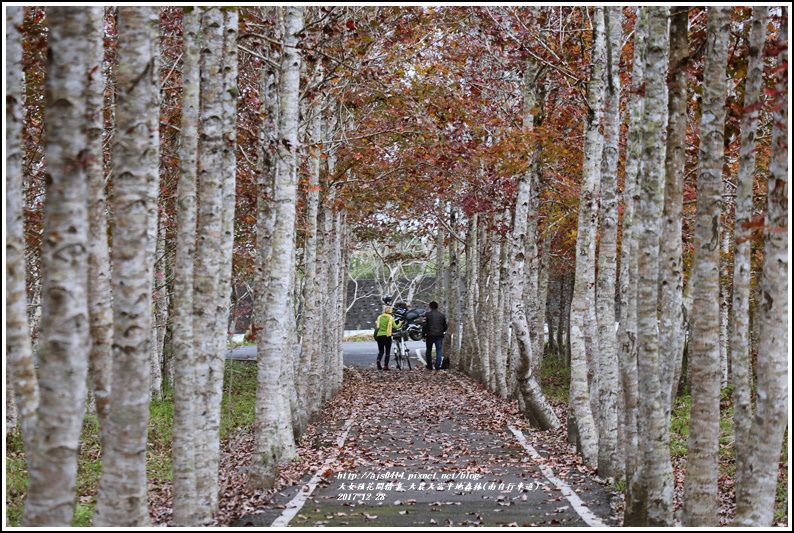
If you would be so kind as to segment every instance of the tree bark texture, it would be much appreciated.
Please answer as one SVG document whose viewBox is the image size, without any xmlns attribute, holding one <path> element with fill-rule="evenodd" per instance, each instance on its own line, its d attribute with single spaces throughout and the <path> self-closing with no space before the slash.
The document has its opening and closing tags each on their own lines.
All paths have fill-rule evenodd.
<svg viewBox="0 0 794 533">
<path fill-rule="evenodd" d="M 601 164 L 601 207 L 600 218 L 601 236 L 599 245 L 597 291 L 597 310 L 599 349 L 597 356 L 599 381 L 598 468 L 599 475 L 605 478 L 622 478 L 624 471 L 623 456 L 618 448 L 618 407 L 619 382 L 615 317 L 618 206 L 617 201 L 617 180 L 620 127 L 620 78 L 619 73 L 622 9 L 618 7 L 609 7 L 604 9 L 606 32 L 606 94 L 604 108 L 604 146 Z"/>
<path fill-rule="evenodd" d="M 44 224 L 41 249 L 42 273 L 40 339 L 38 349 L 38 382 L 39 400 L 31 438 L 26 439 L 26 457 L 29 477 L 23 519 L 25 527 L 69 526 L 73 517 L 78 448 L 86 397 L 86 382 L 90 344 L 87 275 L 88 248 L 87 175 L 85 168 L 88 144 L 86 121 L 88 83 L 94 42 L 85 38 L 92 33 L 88 23 L 97 18 L 87 17 L 85 9 L 70 7 L 55 7 L 48 10 L 48 57 L 45 87 L 45 124 L 46 184 L 44 204 Z M 35 386 L 24 383 L 21 388 L 35 390 Z M 24 409 L 35 407 L 25 399 Z"/>
<path fill-rule="evenodd" d="M 620 374 L 623 408 L 621 423 L 622 432 L 620 437 L 625 455 L 626 483 L 626 503 L 624 513 L 624 524 L 633 526 L 645 523 L 646 515 L 644 508 L 645 479 L 641 472 L 642 459 L 644 455 L 645 442 L 639 439 L 640 426 L 644 425 L 638 415 L 637 324 L 637 281 L 638 277 L 637 220 L 640 195 L 639 182 L 639 173 L 642 154 L 642 125 L 644 110 L 644 98 L 635 90 L 629 96 L 629 123 L 623 196 L 624 209 L 620 263 L 620 323 L 618 333 Z M 632 88 L 642 87 L 644 81 L 648 8 L 638 8 L 634 34 L 634 55 L 632 69 Z"/>
<path fill-rule="evenodd" d="M 660 344 L 665 355 L 661 359 L 661 378 L 662 404 L 666 411 L 666 419 L 668 424 L 681 370 L 684 342 L 683 315 L 682 213 L 687 117 L 687 91 L 686 68 L 689 57 L 688 29 L 689 19 L 687 6 L 678 6 L 671 9 L 669 74 L 668 79 L 669 94 L 668 111 L 667 140 L 665 159 L 665 197 L 660 256 Z"/>
<path fill-rule="evenodd" d="M 158 50 L 159 19 L 155 8 L 120 7 L 118 13 L 119 45 L 119 66 L 117 80 L 117 130 L 125 134 L 116 136 L 113 148 L 113 162 L 116 172 L 113 186 L 114 230 L 112 283 L 114 298 L 113 380 L 107 443 L 103 450 L 103 466 L 93 524 L 97 526 L 147 526 L 149 522 L 146 475 L 147 430 L 149 417 L 149 403 L 152 302 L 152 261 L 150 242 L 151 217 L 157 214 L 156 197 L 152 193 L 158 189 L 159 135 L 159 73 L 155 67 Z"/>
<path fill-rule="evenodd" d="M 745 491 L 752 483 L 746 483 L 744 477 L 753 473 L 746 471 L 749 452 L 756 440 L 750 433 L 753 411 L 751 404 L 751 361 L 750 328 L 751 244 L 752 232 L 747 226 L 753 216 L 753 186 L 756 163 L 756 138 L 758 127 L 759 106 L 762 101 L 761 85 L 763 76 L 763 51 L 766 34 L 767 6 L 754 6 L 748 46 L 748 66 L 744 92 L 744 113 L 742 117 L 740 157 L 737 181 L 734 241 L 734 255 L 731 348 L 735 445 L 736 449 L 736 472 L 737 504 L 753 497 Z"/>
<path fill-rule="evenodd" d="M 286 8 L 283 56 L 279 92 L 279 114 L 275 185 L 273 193 L 274 209 L 274 224 L 268 272 L 264 272 L 266 292 L 262 296 L 262 305 L 257 314 L 261 317 L 261 326 L 269 333 L 260 338 L 258 344 L 258 365 L 257 404 L 255 424 L 255 449 L 249 480 L 252 485 L 261 489 L 271 488 L 275 482 L 279 462 L 289 457 L 295 451 L 282 448 L 280 432 L 292 436 L 291 415 L 279 408 L 279 379 L 281 375 L 282 357 L 290 357 L 292 353 L 287 321 L 291 308 L 289 298 L 292 291 L 289 285 L 290 273 L 294 266 L 294 244 L 293 233 L 297 190 L 296 155 L 298 148 L 298 115 L 300 68 L 301 59 L 295 47 L 299 39 L 298 33 L 303 25 L 304 7 L 290 7 Z"/>
<path fill-rule="evenodd" d="M 662 403 L 662 385 L 659 373 L 661 369 L 658 320 L 658 299 L 660 240 L 662 236 L 662 216 L 664 204 L 664 135 L 667 122 L 667 93 L 666 74 L 668 62 L 668 7 L 654 8 L 648 10 L 648 33 L 646 45 L 644 118 L 642 136 L 643 140 L 637 234 L 638 239 L 637 317 L 638 345 L 637 362 L 639 419 L 645 421 L 640 428 L 639 438 L 645 442 L 643 469 L 646 490 L 644 508 L 647 513 L 646 526 L 672 526 L 673 480 L 667 440 L 668 431 Z"/>
<path fill-rule="evenodd" d="M 778 47 L 781 51 L 778 65 L 780 69 L 777 74 L 776 95 L 783 100 L 772 115 L 773 127 L 768 183 L 767 214 L 764 236 L 764 250 L 765 258 L 762 279 L 761 297 L 758 306 L 760 328 L 757 369 L 757 406 L 750 430 L 755 445 L 751 447 L 740 477 L 744 485 L 737 491 L 737 507 L 734 525 L 770 527 L 774 517 L 774 507 L 782 444 L 787 424 L 788 414 L 788 351 L 790 347 L 788 305 L 789 247 L 789 146 L 788 109 L 787 105 L 788 73 L 783 66 L 788 64 L 789 54 L 783 37 L 788 34 L 788 13 L 784 13 Z"/>
<path fill-rule="evenodd" d="M 23 158 L 22 143 L 24 108 L 23 86 L 24 80 L 22 58 L 22 38 L 18 29 L 23 25 L 23 7 L 9 6 L 6 12 L 6 162 L 5 176 L 6 186 L 5 210 L 6 290 L 5 294 L 6 322 L 6 388 L 12 387 L 13 392 L 6 400 L 15 399 L 15 406 L 26 450 L 31 449 L 36 425 L 36 413 L 39 401 L 38 382 L 34 365 L 28 318 L 25 272 L 26 263 L 25 259 L 23 173 Z M 16 421 L 12 421 L 12 427 L 16 425 Z"/>
<path fill-rule="evenodd" d="M 197 400 L 193 324 L 193 275 L 196 250 L 198 117 L 199 109 L 199 83 L 200 11 L 194 7 L 185 7 L 184 11 L 183 28 L 184 41 L 183 64 L 182 115 L 179 156 L 180 162 L 180 175 L 178 187 L 177 240 L 174 264 L 174 292 L 172 333 L 174 358 L 174 423 L 172 433 L 173 505 L 173 521 L 176 526 L 199 526 L 196 485 L 194 441 L 198 426 L 194 404 Z"/>
<path fill-rule="evenodd" d="M 87 90 L 87 112 L 88 138 L 90 155 L 87 159 L 89 227 L 88 254 L 90 282 L 88 286 L 90 327 L 92 343 L 89 358 L 90 379 L 100 434 L 104 435 L 107 424 L 111 389 L 113 322 L 110 259 L 108 236 L 106 185 L 103 164 L 104 103 L 105 83 L 103 76 L 104 47 L 103 42 L 103 10 L 90 9 L 86 15 L 93 19 L 88 23 L 93 32 L 85 37 L 93 43 L 91 50 L 93 54 L 90 80 Z"/>
<path fill-rule="evenodd" d="M 724 158 L 724 138 L 727 58 L 730 17 L 730 7 L 709 7 L 708 11 L 706 56 L 705 60 L 698 171 L 697 202 L 694 243 L 691 342 L 688 352 L 691 372 L 691 417 L 687 449 L 688 455 L 684 502 L 683 524 L 688 527 L 718 526 L 717 505 L 717 470 L 719 426 L 720 362 L 719 332 L 719 285 L 720 247 L 720 214 L 722 203 L 722 173 Z"/>
<path fill-rule="evenodd" d="M 595 235 L 598 221 L 599 201 L 600 162 L 602 154 L 603 138 L 599 130 L 603 113 L 605 53 L 604 16 L 602 7 L 596 7 L 594 15 L 593 43 L 591 61 L 591 77 L 588 88 L 589 109 L 585 129 L 585 139 L 583 177 L 580 200 L 576 250 L 576 269 L 571 314 L 571 371 L 570 404 L 577 425 L 579 450 L 586 465 L 596 466 L 598 455 L 598 436 L 591 404 L 591 383 L 594 369 L 591 365 L 592 349 L 597 341 L 594 334 L 595 325 L 591 320 L 595 313 Z"/>
</svg>

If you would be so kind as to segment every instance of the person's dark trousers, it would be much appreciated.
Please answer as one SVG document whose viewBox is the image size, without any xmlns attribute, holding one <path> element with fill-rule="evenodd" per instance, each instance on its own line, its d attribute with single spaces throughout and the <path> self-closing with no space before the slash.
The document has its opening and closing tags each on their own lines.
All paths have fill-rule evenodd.
<svg viewBox="0 0 794 533">
<path fill-rule="evenodd" d="M 426 339 L 426 358 L 427 364 L 431 366 L 433 365 L 431 357 L 433 345 L 434 347 L 435 345 L 436 353 L 435 369 L 440 369 L 443 358 L 442 354 L 443 336 L 428 336 Z"/>
<path fill-rule="evenodd" d="M 378 353 L 377 360 L 380 362 L 384 355 L 385 354 L 384 366 L 388 366 L 389 361 L 392 342 L 392 336 L 379 336 L 376 338 L 378 346 Z"/>
</svg>

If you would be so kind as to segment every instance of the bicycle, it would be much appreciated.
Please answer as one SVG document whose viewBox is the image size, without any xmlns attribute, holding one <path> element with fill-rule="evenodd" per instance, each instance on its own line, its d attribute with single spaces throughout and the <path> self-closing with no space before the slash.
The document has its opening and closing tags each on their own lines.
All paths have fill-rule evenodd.
<svg viewBox="0 0 794 533">
<path fill-rule="evenodd" d="M 410 359 L 410 353 L 405 341 L 408 335 L 407 331 L 402 330 L 394 332 L 392 335 L 393 345 L 393 356 L 395 363 L 396 369 L 402 369 L 404 364 L 408 370 L 412 370 Z"/>
</svg>

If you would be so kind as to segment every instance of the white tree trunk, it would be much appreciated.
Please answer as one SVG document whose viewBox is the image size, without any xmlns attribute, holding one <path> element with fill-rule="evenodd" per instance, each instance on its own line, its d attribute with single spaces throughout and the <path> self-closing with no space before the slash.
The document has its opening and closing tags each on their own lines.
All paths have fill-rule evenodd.
<svg viewBox="0 0 794 533">
<path fill-rule="evenodd" d="M 318 314 L 319 294 L 320 288 L 329 285 L 319 285 L 317 276 L 318 234 L 318 217 L 320 197 L 320 164 L 322 151 L 321 146 L 322 123 L 320 115 L 315 115 L 310 124 L 308 133 L 310 146 L 308 153 L 309 176 L 306 194 L 306 227 L 304 241 L 304 276 L 302 318 L 300 326 L 301 354 L 298 375 L 298 395 L 299 401 L 296 434 L 301 435 L 306 429 L 309 414 L 315 411 L 317 406 L 314 402 L 319 396 L 322 381 L 319 371 L 321 364 L 319 360 L 321 347 L 324 341 Z"/>
<path fill-rule="evenodd" d="M 519 354 L 519 363 L 517 371 L 519 385 L 525 409 L 525 414 L 532 424 L 542 429 L 552 429 L 559 426 L 559 422 L 553 410 L 546 400 L 532 371 L 532 346 L 529 336 L 528 325 L 523 298 L 525 278 L 524 266 L 527 234 L 530 186 L 529 176 L 525 173 L 519 180 L 513 226 L 510 239 L 509 269 L 511 312 L 512 324 Z"/>
<path fill-rule="evenodd" d="M 673 479 L 668 445 L 665 439 L 667 431 L 662 402 L 658 316 L 658 297 L 660 240 L 662 228 L 661 220 L 664 204 L 664 135 L 667 122 L 667 92 L 666 75 L 668 60 L 668 7 L 654 8 L 648 10 L 649 21 L 645 68 L 645 94 L 643 128 L 643 151 L 639 185 L 640 199 L 637 221 L 638 259 L 637 311 L 638 349 L 637 359 L 639 394 L 639 419 L 645 421 L 640 427 L 639 439 L 645 442 L 643 465 L 646 493 L 643 498 L 647 514 L 646 525 L 657 526 L 672 526 Z"/>
<path fill-rule="evenodd" d="M 448 333 L 445 337 L 443 349 L 446 354 L 450 357 L 450 361 L 457 359 L 459 355 L 460 346 L 459 323 L 460 288 L 458 246 L 457 224 L 456 220 L 457 214 L 453 207 L 450 213 L 450 227 L 451 229 L 449 243 L 449 290 L 447 314 L 448 324 Z"/>
<path fill-rule="evenodd" d="M 595 242 L 599 205 L 598 185 L 600 180 L 600 163 L 602 154 L 603 138 L 599 131 L 603 109 L 604 89 L 603 76 L 605 64 L 605 43 L 603 7 L 596 7 L 594 17 L 594 40 L 591 63 L 591 78 L 588 91 L 590 108 L 585 128 L 585 139 L 583 177 L 580 200 L 576 252 L 576 270 L 571 315 L 571 373 L 570 402 L 571 410 L 576 420 L 579 450 L 586 465 L 597 466 L 598 437 L 591 405 L 595 394 L 590 388 L 595 370 L 590 363 L 596 338 L 593 331 L 596 325 L 591 320 L 595 312 Z"/>
<path fill-rule="evenodd" d="M 157 198 L 152 193 L 158 190 L 159 109 L 158 105 L 159 73 L 154 67 L 158 48 L 159 19 L 155 8 L 120 7 L 118 14 L 119 42 L 119 66 L 117 80 L 117 132 L 113 148 L 113 161 L 116 177 L 113 188 L 114 224 L 112 283 L 114 298 L 113 380 L 107 443 L 103 446 L 103 466 L 93 524 L 100 527 L 121 526 L 147 526 L 149 522 L 146 475 L 146 441 L 149 416 L 149 405 L 152 299 L 152 261 L 150 239 L 151 217 L 157 214 Z"/>
<path fill-rule="evenodd" d="M 174 421 L 172 433 L 173 509 L 173 521 L 176 526 L 199 526 L 196 485 L 194 440 L 198 425 L 194 405 L 197 400 L 193 324 L 193 277 L 196 248 L 196 229 L 197 215 L 196 198 L 199 100 L 199 22 L 200 14 L 197 8 L 184 8 L 183 26 L 184 42 L 183 64 L 182 115 L 179 156 L 180 162 L 180 175 L 178 187 L 177 239 L 174 266 L 174 293 L 172 338 L 174 366 Z"/>
<path fill-rule="evenodd" d="M 509 393 L 507 386 L 506 372 L 507 368 L 507 354 L 510 331 L 505 325 L 509 323 L 508 307 L 509 303 L 509 271 L 507 267 L 508 253 L 508 243 L 502 238 L 499 248 L 499 254 L 492 254 L 492 269 L 497 283 L 493 313 L 492 326 L 494 333 L 494 353 L 495 357 L 494 376 L 495 390 L 496 394 L 503 398 L 507 398 Z"/>
<path fill-rule="evenodd" d="M 659 315 L 660 343 L 665 355 L 660 359 L 662 404 L 665 410 L 666 425 L 669 424 L 670 414 L 678 385 L 676 377 L 680 376 L 684 344 L 683 310 L 682 218 L 683 184 L 685 161 L 686 114 L 687 106 L 686 67 L 689 54 L 688 31 L 688 7 L 675 7 L 671 9 L 670 48 L 668 86 L 670 90 L 668 108 L 667 142 L 665 158 L 665 199 L 663 217 L 662 237 L 660 243 L 660 311 Z"/>
<path fill-rule="evenodd" d="M 601 234 L 598 258 L 597 315 L 599 350 L 596 361 L 599 378 L 598 398 L 599 402 L 598 474 L 605 478 L 621 478 L 624 473 L 623 457 L 618 448 L 618 423 L 617 400 L 619 392 L 619 383 L 615 323 L 615 301 L 618 209 L 617 200 L 617 179 L 620 126 L 620 87 L 619 66 L 622 37 L 621 24 L 621 7 L 605 7 L 606 45 L 606 95 L 604 107 L 604 147 L 601 165 Z"/>
<path fill-rule="evenodd" d="M 773 116 L 772 150 L 769 171 L 766 228 L 764 236 L 765 256 L 760 303 L 758 307 L 760 327 L 757 372 L 757 406 L 750 430 L 756 445 L 749 447 L 747 461 L 741 463 L 746 470 L 739 476 L 743 485 L 737 488 L 737 507 L 734 525 L 741 526 L 768 527 L 772 525 L 781 451 L 788 418 L 789 393 L 788 382 L 788 351 L 790 347 L 788 294 L 789 259 L 790 255 L 788 223 L 789 217 L 789 138 L 787 101 L 783 100 Z M 778 99 L 787 92 L 786 71 L 781 68 L 788 63 L 789 53 L 784 44 L 788 29 L 788 13 L 783 14 L 778 46 L 781 50 L 776 90 Z"/>
<path fill-rule="evenodd" d="M 195 406 L 198 426 L 194 441 L 196 465 L 196 486 L 198 501 L 198 520 L 203 523 L 209 520 L 217 508 L 218 500 L 217 476 L 219 457 L 221 387 L 222 387 L 224 350 L 219 350 L 218 308 L 227 294 L 220 295 L 221 281 L 225 271 L 223 258 L 224 212 L 224 180 L 227 175 L 225 151 L 227 147 L 224 104 L 226 89 L 224 81 L 224 8 L 200 8 L 200 73 L 199 141 L 197 158 L 198 196 L 196 253 L 193 276 L 193 329 L 197 400 Z"/>
<path fill-rule="evenodd" d="M 327 375 L 332 377 L 330 385 L 326 390 L 325 401 L 329 401 L 333 396 L 341 390 L 343 377 L 343 351 L 344 329 L 344 318 L 343 311 L 346 292 L 345 287 L 345 280 L 347 276 L 347 271 L 349 243 L 347 226 L 343 211 L 337 211 L 335 216 L 336 224 L 336 234 L 339 236 L 336 241 L 335 251 L 336 265 L 335 271 L 334 300 L 335 317 L 332 323 L 334 328 L 332 334 L 333 342 L 329 360 L 332 366 Z M 317 405 L 318 409 L 322 406 Z"/>
<path fill-rule="evenodd" d="M 626 482 L 626 501 L 624 513 L 624 524 L 633 526 L 645 523 L 645 512 L 643 508 L 644 486 L 645 480 L 640 471 L 646 443 L 638 439 L 639 422 L 637 405 L 638 400 L 637 351 L 637 253 L 636 212 L 639 201 L 639 172 L 642 148 L 642 123 L 644 111 L 644 98 L 635 90 L 630 94 L 628 106 L 630 115 L 623 196 L 624 209 L 620 263 L 620 323 L 618 333 L 621 387 L 623 395 L 623 415 L 620 422 L 620 438 L 625 456 Z M 632 70 L 632 85 L 635 89 L 643 84 L 644 76 L 647 23 L 647 8 L 638 8 L 634 32 L 634 54 Z"/>
<path fill-rule="evenodd" d="M 751 496 L 746 490 L 753 484 L 745 481 L 745 477 L 753 478 L 753 473 L 747 471 L 747 463 L 755 438 L 750 432 L 752 421 L 751 393 L 750 292 L 752 232 L 746 225 L 753 218 L 753 186 L 756 163 L 756 136 L 758 128 L 759 105 L 762 100 L 761 88 L 763 69 L 763 51 L 766 34 L 767 6 L 754 6 L 748 48 L 748 64 L 743 103 L 746 110 L 742 117 L 740 158 L 737 178 L 733 288 L 731 350 L 736 466 L 737 512 L 743 515 L 747 512 L 741 505 Z"/>
<path fill-rule="evenodd" d="M 46 127 L 47 134 L 45 144 L 47 181 L 44 202 L 44 223 L 41 249 L 42 271 L 41 329 L 38 354 L 39 403 L 34 406 L 35 385 L 24 382 L 19 389 L 33 394 L 20 394 L 23 409 L 37 409 L 32 435 L 25 439 L 28 481 L 23 521 L 25 527 L 69 527 L 73 516 L 79 440 L 85 406 L 88 357 L 90 346 L 88 306 L 87 234 L 88 230 L 86 152 L 89 146 L 86 121 L 87 91 L 96 41 L 85 37 L 97 31 L 89 26 L 100 18 L 88 16 L 84 8 L 56 7 L 48 9 L 48 59 L 45 85 Z M 27 365 L 26 343 L 17 325 L 16 354 L 18 365 Z M 24 296 L 24 273 L 20 272 L 21 286 Z M 24 411 L 23 430 L 29 416 Z M 19 205 L 12 212 L 24 205 L 19 196 Z"/>
<path fill-rule="evenodd" d="M 165 325 L 167 318 L 167 309 L 164 261 L 163 257 L 165 240 L 164 229 L 157 221 L 159 217 L 155 215 L 154 231 L 150 233 L 150 243 L 154 243 L 154 249 L 149 248 L 154 259 L 153 270 L 153 300 L 152 305 L 153 309 L 151 331 L 151 345 L 150 364 L 151 368 L 150 391 L 150 398 L 157 400 L 162 399 L 163 377 L 163 360 L 162 339 L 164 339 Z"/>
<path fill-rule="evenodd" d="M 477 348 L 476 339 L 479 333 L 474 314 L 477 286 L 477 267 L 478 261 L 477 230 L 478 216 L 476 213 L 468 218 L 465 248 L 465 278 L 466 282 L 465 293 L 465 298 L 463 322 L 462 342 L 457 369 L 470 375 L 472 360 L 476 355 Z"/>
<path fill-rule="evenodd" d="M 223 149 L 221 154 L 222 166 L 217 170 L 221 173 L 222 185 L 221 240 L 221 268 L 218 288 L 216 325 L 217 355 L 213 361 L 213 372 L 222 377 L 215 382 L 218 406 L 222 396 L 223 379 L 225 363 L 225 353 L 232 333 L 230 325 L 230 307 L 232 291 L 232 270 L 234 243 L 234 227 L 236 196 L 237 109 L 239 90 L 237 85 L 238 79 L 237 39 L 239 15 L 237 7 L 225 7 L 223 26 L 223 61 L 222 126 Z M 220 408 L 216 412 L 220 426 Z"/>
<path fill-rule="evenodd" d="M 87 101 L 88 138 L 90 155 L 87 159 L 89 228 L 88 254 L 90 282 L 88 288 L 90 324 L 92 343 L 89 358 L 90 378 L 100 434 L 104 436 L 109 412 L 109 402 L 111 393 L 113 320 L 110 261 L 106 212 L 107 206 L 103 165 L 104 101 L 105 85 L 103 75 L 104 50 L 103 41 L 103 10 L 91 10 L 86 15 L 99 20 L 91 20 L 89 24 L 94 31 L 88 38 L 92 40 L 93 63 L 91 80 L 88 86 Z"/>
<path fill-rule="evenodd" d="M 719 223 L 722 200 L 722 173 L 724 158 L 724 140 L 726 77 L 730 16 L 730 7 L 709 7 L 707 29 L 708 36 L 704 70 L 703 99 L 700 132 L 696 217 L 694 239 L 692 324 L 689 357 L 691 373 L 691 416 L 687 450 L 687 471 L 684 495 L 683 524 L 688 527 L 717 526 L 717 470 L 719 426 L 720 361 L 719 340 L 719 298 L 715 298 L 719 293 L 720 238 Z"/>
<path fill-rule="evenodd" d="M 6 383 L 7 401 L 14 401 L 22 433 L 23 441 L 27 450 L 32 449 L 39 398 L 38 383 L 34 366 L 32 347 L 29 330 L 25 274 L 25 247 L 23 210 L 24 202 L 23 188 L 22 143 L 24 109 L 23 86 L 24 78 L 22 62 L 22 40 L 19 30 L 23 24 L 23 6 L 9 6 L 6 12 L 6 115 L 5 222 L 6 283 L 5 288 Z M 7 426 L 16 427 L 17 420 L 6 418 Z"/>
<path fill-rule="evenodd" d="M 289 285 L 290 273 L 294 266 L 294 246 L 293 233 L 297 190 L 296 155 L 298 148 L 298 113 L 300 57 L 295 47 L 299 39 L 298 33 L 303 25 L 304 7 L 286 7 L 283 57 L 279 90 L 280 106 L 276 163 L 276 180 L 273 193 L 274 205 L 274 225 L 268 269 L 264 284 L 265 289 L 257 315 L 261 317 L 261 325 L 268 334 L 258 338 L 258 365 L 257 404 L 255 422 L 255 449 L 249 476 L 249 484 L 260 489 L 271 488 L 276 481 L 277 467 L 280 461 L 294 454 L 294 450 L 282 449 L 282 434 L 292 435 L 291 415 L 279 408 L 279 382 L 283 357 L 290 358 L 292 340 L 288 336 L 288 315 L 292 310 L 288 300 L 292 291 Z"/>
</svg>

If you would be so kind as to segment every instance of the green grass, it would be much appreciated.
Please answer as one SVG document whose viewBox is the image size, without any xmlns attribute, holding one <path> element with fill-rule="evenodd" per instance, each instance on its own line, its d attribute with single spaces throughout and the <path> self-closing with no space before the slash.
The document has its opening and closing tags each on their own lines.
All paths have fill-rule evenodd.
<svg viewBox="0 0 794 533">
<path fill-rule="evenodd" d="M 234 347 L 242 347 L 244 346 L 249 347 L 253 347 L 257 346 L 257 345 L 256 341 L 243 341 L 241 342 L 233 342 L 227 343 L 227 347 L 233 348 Z"/>
<path fill-rule="evenodd" d="M 548 356 L 543 358 L 541 370 L 541 378 L 540 383 L 542 391 L 546 397 L 550 399 L 567 403 L 569 398 L 570 372 L 570 368 L 565 366 L 558 362 L 557 358 L 553 356 Z"/>
<path fill-rule="evenodd" d="M 257 366 L 255 362 L 243 361 L 227 361 L 225 367 L 223 397 L 221 405 L 221 438 L 225 438 L 239 428 L 250 426 L 253 422 L 255 410 Z M 101 470 L 101 452 L 96 415 L 86 415 L 84 419 L 78 463 L 75 516 L 72 523 L 73 527 L 90 527 L 96 499 Z M 150 417 L 148 431 L 147 462 L 147 477 L 151 489 L 170 483 L 172 478 L 171 451 L 173 416 L 173 390 L 166 390 L 162 399 L 150 402 Z M 21 522 L 27 485 L 27 470 L 22 439 L 19 431 L 11 431 L 6 436 L 6 481 L 7 525 L 18 528 Z"/>
</svg>

